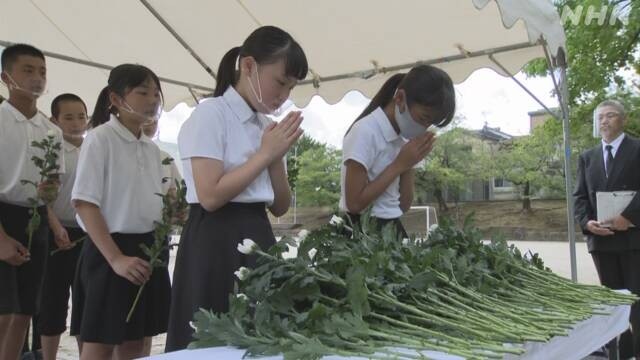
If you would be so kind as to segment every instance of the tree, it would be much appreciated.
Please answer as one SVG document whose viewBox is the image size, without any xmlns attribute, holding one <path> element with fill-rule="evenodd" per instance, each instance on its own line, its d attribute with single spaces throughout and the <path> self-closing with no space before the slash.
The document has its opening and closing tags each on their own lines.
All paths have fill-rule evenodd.
<svg viewBox="0 0 640 360">
<path fill-rule="evenodd" d="M 341 191 L 340 184 L 341 158 L 341 152 L 323 144 L 319 146 L 311 147 L 303 152 L 298 158 L 300 171 L 297 182 L 297 200 L 299 205 L 304 206 L 336 206 L 339 200 Z"/>
<path fill-rule="evenodd" d="M 300 169 L 299 164 L 299 160 L 302 155 L 308 150 L 313 149 L 325 148 L 325 144 L 322 144 L 306 134 L 304 134 L 297 142 L 292 149 L 289 150 L 287 154 L 287 167 L 288 179 L 289 185 L 292 190 L 295 190 L 298 177 Z"/>
<path fill-rule="evenodd" d="M 624 88 L 630 82 L 621 74 L 620 70 L 634 71 L 640 73 L 640 0 L 556 0 L 555 4 L 559 13 L 565 15 L 564 26 L 567 39 L 566 45 L 568 54 L 568 76 L 569 102 L 570 106 L 592 103 L 594 99 L 611 94 L 613 88 Z M 525 69 L 525 73 L 532 76 L 549 75 L 545 60 L 537 60 L 530 63 Z M 606 16 L 603 24 L 592 18 L 590 22 L 589 8 L 598 12 L 606 11 Z M 578 15 L 575 23 L 566 15 L 570 13 Z M 628 20 L 624 21 L 619 19 L 618 13 Z"/>
<path fill-rule="evenodd" d="M 436 198 L 440 211 L 447 211 L 448 209 L 444 195 L 446 191 L 453 194 L 455 199 L 468 185 L 470 180 L 486 180 L 492 176 L 492 169 L 490 159 L 490 146 L 471 135 L 464 128 L 455 128 L 438 136 L 435 146 L 427 158 L 423 167 L 416 171 L 415 182 L 416 196 L 417 200 L 426 193 L 431 193 Z"/>
<path fill-rule="evenodd" d="M 561 192 L 564 186 L 563 178 L 562 152 L 560 146 L 562 139 L 558 130 L 560 123 L 553 121 L 547 121 L 541 126 L 536 127 L 531 135 L 515 138 L 503 144 L 495 160 L 497 175 L 508 180 L 518 187 L 521 193 L 523 212 L 532 212 L 531 196 L 535 191 L 545 189 L 554 193 Z"/>
<path fill-rule="evenodd" d="M 567 76 L 570 133 L 572 157 L 572 173 L 568 175 L 574 178 L 579 154 L 598 143 L 599 139 L 593 138 L 593 112 L 598 103 L 608 98 L 616 98 L 625 103 L 629 111 L 629 120 L 624 131 L 636 137 L 640 135 L 640 125 L 638 121 L 640 113 L 640 89 L 636 80 L 640 70 L 640 0 L 558 0 L 553 2 L 561 15 L 565 15 L 564 22 L 568 63 Z M 547 153 L 554 147 L 562 143 L 562 127 L 559 121 L 552 119 L 539 136 L 545 136 L 557 143 L 547 143 L 550 148 L 542 152 Z M 525 67 L 524 72 L 531 76 L 539 76 L 550 75 L 545 60 L 535 60 Z M 533 147 L 533 152 L 540 151 L 541 139 L 533 139 L 529 142 L 520 144 L 515 150 L 527 154 L 520 150 Z M 594 18 L 589 22 L 590 13 L 606 11 L 603 23 Z M 570 13 L 577 15 L 575 22 L 566 15 Z M 525 168 L 535 168 L 535 164 L 530 164 Z"/>
</svg>

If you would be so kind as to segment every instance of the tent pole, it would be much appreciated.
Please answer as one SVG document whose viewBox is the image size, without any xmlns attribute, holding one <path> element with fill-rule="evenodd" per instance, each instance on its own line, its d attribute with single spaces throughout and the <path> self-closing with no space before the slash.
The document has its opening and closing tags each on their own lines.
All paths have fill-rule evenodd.
<svg viewBox="0 0 640 360">
<path fill-rule="evenodd" d="M 69 56 L 51 52 L 47 51 L 42 51 L 45 56 L 48 57 L 69 62 L 87 66 L 92 67 L 103 70 L 111 70 L 115 67 L 91 61 L 81 59 Z M 162 82 L 180 86 L 200 90 L 204 92 L 213 92 L 213 88 L 211 88 L 199 85 L 172 79 L 161 77 L 158 78 Z M 14 43 L 2 40 L 0 40 L 0 46 L 7 47 L 15 44 Z"/>
<path fill-rule="evenodd" d="M 571 148 L 569 138 L 568 90 L 566 80 L 566 64 L 564 52 L 561 50 L 558 55 L 557 60 L 561 73 L 561 80 L 559 89 L 553 70 L 554 68 L 550 62 L 546 49 L 543 45 L 547 59 L 561 109 L 561 118 L 540 101 L 529 89 L 512 75 L 509 76 L 525 91 L 545 109 L 550 115 L 563 122 L 563 130 L 564 160 L 565 186 L 567 209 L 567 227 L 570 251 L 571 278 L 575 283 L 577 280 L 577 270 L 576 247 L 575 236 L 574 213 L 572 190 L 571 153 Z M 508 70 L 490 54 L 489 59 L 502 69 L 505 73 L 509 74 Z"/>
<path fill-rule="evenodd" d="M 509 75 L 510 78 L 517 84 L 528 94 L 542 107 L 546 110 L 546 112 L 555 118 L 559 120 L 558 115 L 547 107 L 541 100 L 526 87 L 523 83 L 516 79 L 514 75 Z M 508 74 L 511 73 L 491 54 L 488 58 L 495 64 L 503 71 Z"/>
<path fill-rule="evenodd" d="M 567 65 L 564 52 L 561 50 L 558 55 L 557 59 L 560 70 L 560 104 L 563 109 L 563 133 L 564 155 L 565 181 L 567 208 L 567 228 L 569 240 L 569 244 L 572 280 L 577 283 L 577 269 L 576 250 L 575 227 L 574 206 L 572 192 L 573 187 L 572 183 L 571 160 L 571 147 L 569 135 L 570 130 L 569 127 L 568 89 L 566 69 Z"/>
<path fill-rule="evenodd" d="M 458 54 L 445 57 L 418 61 L 409 63 L 383 67 L 379 66 L 375 66 L 372 68 L 353 72 L 334 75 L 310 78 L 298 82 L 298 86 L 303 85 L 311 85 L 318 88 L 322 82 L 336 81 L 353 78 L 364 79 L 370 78 L 378 73 L 383 73 L 401 71 L 406 70 L 419 65 L 434 65 L 445 64 L 450 62 L 472 58 L 488 56 L 494 54 L 535 47 L 541 44 L 525 42 L 506 46 L 475 51 L 467 51 L 463 54 Z"/>
<path fill-rule="evenodd" d="M 556 59 L 557 64 L 560 71 L 560 83 L 557 81 L 554 70 L 556 67 L 553 63 L 550 55 L 546 46 L 543 46 L 550 73 L 559 102 L 561 108 L 563 129 L 564 163 L 565 181 L 565 185 L 567 208 L 567 227 L 569 243 L 571 273 L 572 281 L 577 282 L 577 262 L 574 215 L 574 207 L 572 195 L 572 191 L 573 187 L 572 182 L 571 161 L 571 151 L 569 121 L 568 96 L 568 90 L 566 74 L 566 61 L 564 51 L 560 51 Z"/>
<path fill-rule="evenodd" d="M 171 26 L 153 7 L 147 0 L 139 0 L 148 10 L 165 28 L 189 53 L 204 69 L 208 73 L 215 79 L 217 80 L 215 72 L 213 71 L 195 51 Z"/>
<path fill-rule="evenodd" d="M 188 87 L 188 89 L 196 104 L 200 103 L 199 102 L 199 99 L 197 95 L 193 89 L 194 88 Z"/>
</svg>

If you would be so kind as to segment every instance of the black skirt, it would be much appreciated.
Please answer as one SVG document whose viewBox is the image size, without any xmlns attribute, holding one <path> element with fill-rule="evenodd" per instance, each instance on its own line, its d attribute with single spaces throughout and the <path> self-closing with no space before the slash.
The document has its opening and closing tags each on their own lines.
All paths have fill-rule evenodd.
<svg viewBox="0 0 640 360">
<path fill-rule="evenodd" d="M 173 277 L 171 310 L 166 345 L 166 352 L 184 349 L 192 340 L 193 329 L 189 325 L 197 311 L 201 308 L 212 310 L 219 313 L 228 311 L 229 303 L 228 299 L 234 288 L 235 279 L 234 272 L 241 266 L 250 268 L 254 266 L 256 259 L 255 255 L 244 255 L 237 250 L 237 245 L 247 238 L 251 239 L 264 250 L 276 243 L 266 211 L 264 203 L 229 203 L 214 212 L 208 212 L 198 204 L 192 204 L 188 220 L 183 230 L 178 250 Z"/>
<path fill-rule="evenodd" d="M 0 260 L 0 315 L 11 314 L 34 315 L 38 312 L 44 275 L 48 253 L 48 219 L 46 207 L 41 205 L 37 210 L 41 217 L 40 226 L 33 232 L 30 254 L 30 260 L 19 266 L 13 266 Z M 26 247 L 28 246 L 28 236 L 26 232 L 27 225 L 31 217 L 31 208 L 14 205 L 0 202 L 0 222 L 8 235 Z"/>
<path fill-rule="evenodd" d="M 138 292 L 139 286 L 116 274 L 92 241 L 88 240 L 84 242 L 78 263 L 74 285 L 71 326 L 71 335 L 78 335 L 81 341 L 114 345 L 136 340 L 166 332 L 168 319 L 170 296 L 170 282 L 167 267 L 155 267 L 151 277 L 146 284 L 129 323 L 126 322 L 126 318 Z M 150 247 L 154 240 L 153 233 L 137 234 L 123 234 L 115 233 L 110 235 L 123 254 L 149 260 L 140 247 L 143 243 Z"/>
</svg>

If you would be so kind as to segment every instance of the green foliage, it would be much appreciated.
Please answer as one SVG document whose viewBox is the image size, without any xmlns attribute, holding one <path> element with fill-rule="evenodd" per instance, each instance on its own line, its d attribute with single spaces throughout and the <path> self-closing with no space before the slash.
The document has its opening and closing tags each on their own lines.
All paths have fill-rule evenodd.
<svg viewBox="0 0 640 360">
<path fill-rule="evenodd" d="M 564 27 L 567 38 L 568 64 L 568 82 L 570 106 L 588 103 L 592 102 L 594 98 L 611 93 L 612 87 L 624 87 L 626 83 L 625 79 L 621 77 L 618 71 L 624 69 L 638 72 L 640 65 L 640 0 L 558 0 L 553 2 L 561 15 L 569 9 L 577 11 L 581 5 L 583 10 L 579 21 L 575 24 L 571 21 L 564 21 Z M 595 20 L 587 25 L 586 19 L 589 6 L 593 6 L 599 12 L 603 6 L 608 6 L 607 17 L 602 25 Z M 538 60 L 525 68 L 525 73 L 536 76 L 549 74 L 544 60 Z M 628 16 L 627 25 L 618 20 L 611 24 L 611 15 L 614 8 L 619 9 Z"/>
<path fill-rule="evenodd" d="M 145 244 L 140 244 L 140 248 L 147 257 L 152 270 L 157 267 L 168 267 L 168 253 L 170 248 L 177 245 L 169 243 L 170 236 L 174 230 L 181 228 L 186 220 L 188 205 L 186 198 L 186 184 L 184 180 L 173 179 L 175 187 L 170 189 L 167 194 L 155 194 L 162 198 L 163 207 L 161 221 L 155 223 L 154 237 L 154 241 L 150 247 Z M 146 284 L 144 282 L 140 287 L 126 318 L 126 322 L 129 322 L 136 308 L 137 304 Z M 162 160 L 162 165 L 169 165 L 173 162 L 172 158 L 168 157 Z M 162 182 L 170 181 L 170 178 L 163 178 Z"/>
<path fill-rule="evenodd" d="M 454 194 L 459 194 L 469 186 L 470 180 L 488 180 L 494 175 L 493 160 L 494 150 L 489 143 L 482 141 L 463 128 L 455 128 L 438 136 L 436 143 L 432 151 L 426 159 L 423 167 L 416 170 L 415 181 L 415 197 L 418 201 L 425 198 L 428 193 L 435 194 L 446 189 Z"/>
<path fill-rule="evenodd" d="M 321 206 L 334 205 L 338 203 L 340 196 L 340 174 L 341 152 L 325 145 L 311 148 L 303 152 L 298 158 L 300 169 L 297 182 L 297 201 L 300 206 Z"/>
<path fill-rule="evenodd" d="M 568 20 L 564 22 L 567 43 L 568 59 L 567 82 L 569 93 L 571 148 L 574 156 L 597 143 L 598 139 L 592 137 L 593 111 L 598 103 L 608 98 L 618 98 L 625 103 L 629 112 L 629 119 L 625 131 L 634 136 L 640 136 L 640 91 L 637 80 L 640 69 L 640 0 L 558 0 L 553 2 L 561 15 L 570 9 L 577 13 L 580 5 L 583 9 L 580 20 L 575 24 Z M 523 69 L 530 76 L 548 75 L 549 71 L 544 60 L 536 60 Z M 586 19 L 590 5 L 599 12 L 608 5 L 605 23 L 600 25 L 596 19 L 587 24 Z M 611 25 L 611 18 L 614 8 L 629 19 L 625 23 L 616 19 Z M 555 138 L 562 132 L 558 127 L 553 134 Z M 572 161 L 574 173 L 577 161 Z"/>
<path fill-rule="evenodd" d="M 286 156 L 287 162 L 288 181 L 291 189 L 294 190 L 297 185 L 298 176 L 300 171 L 300 163 L 299 165 L 300 157 L 307 151 L 313 149 L 325 149 L 326 145 L 315 140 L 306 134 L 304 134 L 297 142 L 293 148 L 289 150 Z"/>
<path fill-rule="evenodd" d="M 246 349 L 246 356 L 283 354 L 285 359 L 320 359 L 323 355 L 360 356 L 376 359 L 418 359 L 426 350 L 441 351 L 467 358 L 502 358 L 506 354 L 521 354 L 524 341 L 548 341 L 552 336 L 563 335 L 578 322 L 602 310 L 602 304 L 630 304 L 638 298 L 616 293 L 603 287 L 575 284 L 550 272 L 536 254 L 525 255 L 502 240 L 484 244 L 478 231 L 468 219 L 461 230 L 446 220 L 425 239 L 400 239 L 390 225 L 378 232 L 372 219 L 364 214 L 361 229 L 335 222 L 310 233 L 300 241 L 297 258 L 282 258 L 286 246 L 277 245 L 266 251 L 253 248 L 258 257 L 257 266 L 241 277 L 236 294 L 230 294 L 229 313 L 216 314 L 204 308 L 194 317 L 195 339 L 190 348 L 230 345 Z M 295 242 L 287 240 L 287 246 L 294 246 Z M 315 256 L 307 255 L 315 249 Z"/>
<path fill-rule="evenodd" d="M 564 187 L 562 148 L 562 130 L 560 122 L 550 119 L 541 126 L 536 127 L 530 135 L 514 139 L 510 142 L 503 144 L 495 159 L 497 175 L 508 180 L 522 189 L 528 184 L 531 188 L 529 194 L 521 194 L 528 197 L 534 191 L 543 189 L 554 194 L 561 194 Z"/>
<path fill-rule="evenodd" d="M 41 217 L 37 210 L 41 203 L 49 204 L 55 201 L 59 189 L 58 182 L 58 176 L 59 166 L 58 161 L 61 148 L 61 143 L 55 139 L 54 135 L 48 133 L 46 137 L 39 141 L 32 141 L 31 146 L 40 150 L 41 156 L 37 155 L 32 156 L 31 160 L 38 170 L 40 177 L 38 182 L 24 179 L 20 180 L 22 185 L 30 185 L 35 188 L 37 195 L 28 199 L 31 206 L 30 212 L 31 216 L 25 230 L 29 241 L 27 247 L 30 251 L 34 232 L 40 227 L 41 221 Z"/>
</svg>

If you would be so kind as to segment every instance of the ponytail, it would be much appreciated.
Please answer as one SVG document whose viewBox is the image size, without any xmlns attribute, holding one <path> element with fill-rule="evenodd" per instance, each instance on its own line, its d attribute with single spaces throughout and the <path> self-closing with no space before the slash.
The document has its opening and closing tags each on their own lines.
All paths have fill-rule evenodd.
<svg viewBox="0 0 640 360">
<path fill-rule="evenodd" d="M 348 133 L 357 121 L 373 112 L 377 107 L 386 107 L 392 99 L 397 89 L 404 89 L 407 106 L 411 106 L 415 104 L 432 108 L 435 112 L 435 117 L 432 125 L 441 128 L 447 126 L 452 120 L 455 113 L 456 103 L 455 92 L 452 80 L 446 72 L 440 69 L 430 65 L 420 65 L 413 67 L 407 74 L 401 73 L 395 74 L 387 80 L 365 109 L 349 128 Z"/>
<path fill-rule="evenodd" d="M 240 47 L 234 47 L 227 52 L 223 57 L 219 65 L 216 86 L 213 95 L 215 97 L 222 96 L 229 87 L 229 86 L 235 86 L 240 76 L 240 70 L 235 68 L 239 58 L 250 56 L 259 64 L 272 64 L 282 60 L 285 64 L 285 75 L 301 80 L 306 77 L 308 70 L 308 65 L 306 57 L 301 47 L 292 37 L 289 33 L 275 26 L 262 26 L 254 31 L 248 36 Z"/>
<path fill-rule="evenodd" d="M 111 115 L 118 115 L 116 107 L 112 107 L 109 94 L 114 93 L 124 98 L 127 93 L 132 89 L 141 85 L 146 81 L 150 80 L 154 82 L 159 90 L 162 98 L 163 96 L 159 79 L 153 71 L 143 65 L 133 64 L 121 64 L 111 70 L 108 79 L 108 84 L 100 93 L 96 102 L 93 114 L 90 121 L 90 127 L 94 128 L 109 121 Z"/>
<path fill-rule="evenodd" d="M 110 91 L 109 86 L 106 86 L 100 93 L 96 102 L 93 113 L 90 120 L 90 128 L 94 128 L 109 121 L 111 113 L 111 105 L 109 97 Z"/>
<path fill-rule="evenodd" d="M 406 74 L 404 73 L 397 73 L 392 76 L 387 80 L 376 94 L 371 100 L 367 107 L 363 111 L 350 126 L 345 135 L 349 132 L 356 122 L 373 112 L 373 111 L 379 107 L 385 107 L 392 99 L 400 83 Z"/>
<path fill-rule="evenodd" d="M 232 47 L 223 57 L 220 63 L 218 68 L 216 86 L 213 95 L 215 97 L 223 95 L 230 85 L 231 86 L 235 85 L 237 78 L 236 64 L 241 48 L 239 47 Z"/>
</svg>

